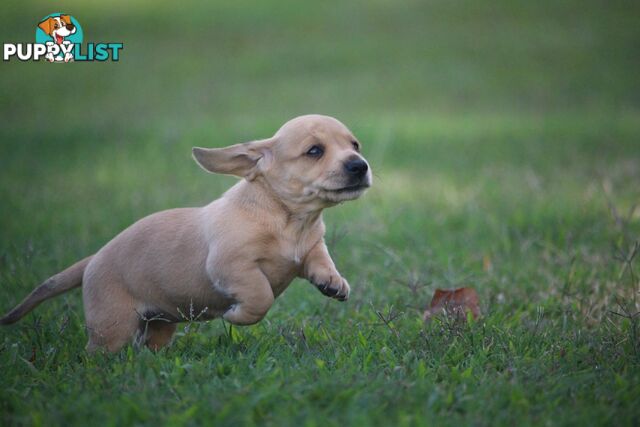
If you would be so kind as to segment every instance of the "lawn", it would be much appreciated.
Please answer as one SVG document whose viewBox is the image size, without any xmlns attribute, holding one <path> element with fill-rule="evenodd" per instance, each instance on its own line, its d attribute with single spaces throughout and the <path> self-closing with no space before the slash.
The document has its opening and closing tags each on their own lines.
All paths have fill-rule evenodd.
<svg viewBox="0 0 640 427">
<path fill-rule="evenodd" d="M 632 2 L 392 1 L 262 2 L 258 1 L 158 3 L 149 1 L 90 3 L 74 0 L 63 5 L 83 26 L 86 41 L 124 42 L 120 63 L 0 63 L 0 311 L 8 310 L 40 282 L 80 258 L 94 252 L 132 222 L 159 209 L 207 204 L 234 183 L 234 178 L 204 174 L 190 158 L 191 146 L 221 146 L 269 136 L 285 121 L 297 115 L 314 112 L 337 116 L 357 134 L 374 172 L 374 186 L 362 199 L 326 211 L 327 242 L 339 270 L 351 283 L 352 297 L 346 304 L 327 299 L 305 281 L 295 281 L 259 325 L 233 328 L 219 320 L 181 325 L 171 348 L 154 353 L 129 347 L 115 355 L 87 355 L 80 291 L 44 303 L 18 324 L 0 330 L 0 425 L 481 425 L 637 425 L 640 415 L 640 266 L 640 205 L 640 70 L 638 5 Z M 421 315 L 436 288 L 472 286 L 479 292 L 483 318 L 464 321 L 442 317 L 425 324 Z M 36 22 L 53 11 L 47 2 L 4 4 L 2 42 L 33 42 Z"/>
</svg>

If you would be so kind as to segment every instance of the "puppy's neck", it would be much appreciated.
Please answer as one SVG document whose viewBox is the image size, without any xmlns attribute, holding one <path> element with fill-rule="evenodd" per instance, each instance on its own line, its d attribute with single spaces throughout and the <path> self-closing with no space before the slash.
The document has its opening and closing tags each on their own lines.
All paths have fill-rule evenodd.
<svg viewBox="0 0 640 427">
<path fill-rule="evenodd" d="M 282 230 L 288 230 L 297 235 L 316 226 L 322 226 L 322 207 L 291 203 L 285 202 L 276 194 L 268 183 L 259 176 L 250 181 L 242 180 L 227 192 L 233 203 L 244 209 L 264 221 L 270 222 L 273 227 Z"/>
</svg>

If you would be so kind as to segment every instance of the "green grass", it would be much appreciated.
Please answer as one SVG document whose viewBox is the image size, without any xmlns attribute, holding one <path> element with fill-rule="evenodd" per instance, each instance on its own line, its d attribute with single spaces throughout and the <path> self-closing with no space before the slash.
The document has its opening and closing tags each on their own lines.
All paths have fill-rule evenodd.
<svg viewBox="0 0 640 427">
<path fill-rule="evenodd" d="M 640 98 L 638 5 L 622 2 L 387 2 L 262 2 L 245 0 L 226 5 L 207 2 L 157 4 L 153 2 L 66 3 L 65 9 L 81 21 L 88 41 L 124 41 L 121 63 L 60 65 L 9 62 L 0 64 L 0 307 L 8 310 L 39 282 L 96 249 L 137 219 L 161 209 L 206 204 L 234 183 L 233 178 L 205 175 L 190 159 L 190 146 L 220 146 L 271 135 L 286 119 L 315 111 L 340 117 L 358 136 L 375 173 L 374 186 L 363 199 L 327 211 L 328 244 L 339 269 L 352 285 L 352 297 L 346 305 L 324 298 L 307 283 L 296 280 L 259 325 L 239 329 L 216 321 L 181 326 L 173 346 L 156 354 L 129 348 L 116 355 L 86 355 L 80 293 L 76 291 L 44 304 L 17 325 L 0 330 L 0 425 L 9 425 L 491 425 L 637 425 L 640 414 L 640 317 L 626 318 L 613 313 L 638 313 L 640 257 L 624 263 L 640 234 L 640 146 Z M 425 325 L 420 317 L 435 287 L 473 286 L 479 291 L 484 318 L 467 322 L 442 318 Z M 47 3 L 6 4 L 1 40 L 31 42 L 37 19 L 53 11 Z"/>
</svg>

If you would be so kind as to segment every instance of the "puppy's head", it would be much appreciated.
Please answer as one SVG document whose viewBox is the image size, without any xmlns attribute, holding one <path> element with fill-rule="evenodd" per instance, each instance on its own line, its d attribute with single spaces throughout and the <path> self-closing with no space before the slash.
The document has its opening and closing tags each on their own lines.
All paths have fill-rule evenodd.
<svg viewBox="0 0 640 427">
<path fill-rule="evenodd" d="M 194 159 L 207 171 L 243 177 L 250 181 L 259 178 L 265 182 L 279 198 L 286 202 L 327 206 L 344 201 L 358 198 L 371 186 L 372 178 L 370 167 L 361 153 L 361 144 L 344 124 L 332 117 L 317 115 L 306 115 L 294 119 L 284 124 L 272 138 L 216 149 L 193 148 Z"/>
<path fill-rule="evenodd" d="M 50 17 L 40 22 L 38 25 L 45 33 L 53 38 L 58 44 L 62 42 L 65 37 L 75 33 L 76 29 L 69 15 L 62 15 L 55 17 Z"/>
</svg>

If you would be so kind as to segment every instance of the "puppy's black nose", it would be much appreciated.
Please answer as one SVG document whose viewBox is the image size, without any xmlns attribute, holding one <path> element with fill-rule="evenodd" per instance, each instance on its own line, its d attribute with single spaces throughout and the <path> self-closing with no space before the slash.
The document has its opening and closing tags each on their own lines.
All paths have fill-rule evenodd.
<svg viewBox="0 0 640 427">
<path fill-rule="evenodd" d="M 366 173 L 368 169 L 368 165 L 364 160 L 360 159 L 356 159 L 345 162 L 345 167 L 346 171 L 351 175 L 361 177 Z"/>
<path fill-rule="evenodd" d="M 70 31 L 73 31 L 74 27 L 75 28 L 74 24 L 69 23 L 71 24 L 66 24 L 66 28 Z"/>
</svg>

